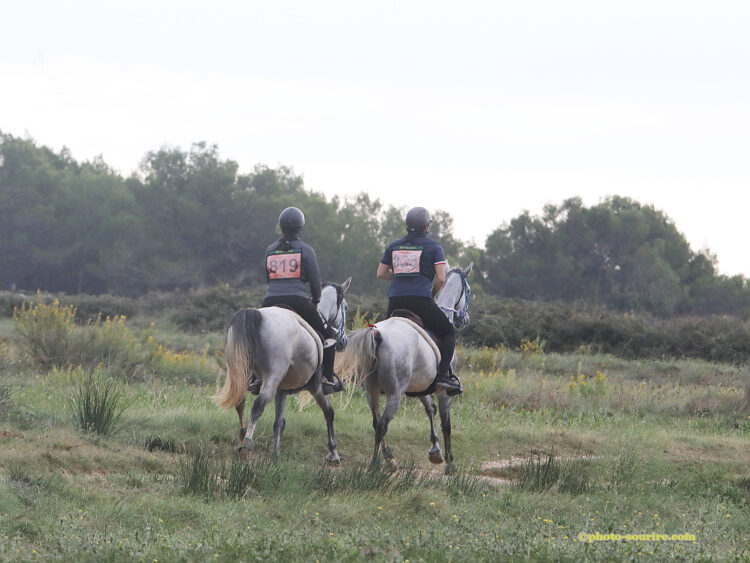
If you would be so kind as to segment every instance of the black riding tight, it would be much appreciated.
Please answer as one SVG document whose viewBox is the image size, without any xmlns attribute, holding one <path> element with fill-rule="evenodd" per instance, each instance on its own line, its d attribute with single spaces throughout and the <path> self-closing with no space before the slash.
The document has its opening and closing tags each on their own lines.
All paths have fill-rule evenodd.
<svg viewBox="0 0 750 563">
<path fill-rule="evenodd" d="M 441 356 L 439 371 L 443 372 L 448 370 L 454 353 L 455 345 L 455 329 L 439 306 L 431 298 L 416 296 L 390 297 L 387 314 L 388 318 L 395 309 L 406 309 L 418 315 L 422 320 L 426 329 L 433 333 L 438 339 Z"/>
</svg>

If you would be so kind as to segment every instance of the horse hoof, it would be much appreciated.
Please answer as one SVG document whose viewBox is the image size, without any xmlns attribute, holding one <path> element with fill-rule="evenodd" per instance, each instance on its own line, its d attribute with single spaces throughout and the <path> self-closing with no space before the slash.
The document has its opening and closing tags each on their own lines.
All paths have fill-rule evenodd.
<svg viewBox="0 0 750 563">
<path fill-rule="evenodd" d="M 326 461 L 328 464 L 335 465 L 340 465 L 341 461 L 340 456 L 336 453 L 337 454 L 331 453 L 329 453 L 326 457 Z"/>
<path fill-rule="evenodd" d="M 441 450 L 437 449 L 438 450 L 429 450 L 428 455 L 429 461 L 434 464 L 440 464 L 444 462 Z"/>
<path fill-rule="evenodd" d="M 384 458 L 390 462 L 393 458 L 393 452 L 390 447 L 386 446 L 385 445 L 382 449 L 382 453 Z"/>
<path fill-rule="evenodd" d="M 245 451 L 249 451 L 253 449 L 254 445 L 253 440 L 250 438 L 244 438 L 237 446 L 237 451 L 241 452 Z"/>
<path fill-rule="evenodd" d="M 448 475 L 452 475 L 456 474 L 456 467 L 454 463 L 450 462 L 446 465 L 445 470 L 445 474 Z"/>
<path fill-rule="evenodd" d="M 396 461 L 394 459 L 390 458 L 391 459 L 386 459 L 386 463 L 384 468 L 387 472 L 392 473 L 398 470 L 398 465 Z"/>
</svg>

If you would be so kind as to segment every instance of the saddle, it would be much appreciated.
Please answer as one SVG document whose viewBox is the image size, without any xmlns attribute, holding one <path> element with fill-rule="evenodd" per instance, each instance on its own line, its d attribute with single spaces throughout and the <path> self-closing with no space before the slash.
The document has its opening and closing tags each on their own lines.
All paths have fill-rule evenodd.
<svg viewBox="0 0 750 563">
<path fill-rule="evenodd" d="M 435 353 L 439 364 L 441 356 L 438 348 L 439 340 L 435 335 L 425 328 L 422 319 L 417 315 L 411 311 L 406 309 L 395 309 L 391 314 L 391 318 L 397 318 L 402 319 L 412 325 L 431 346 Z M 424 391 L 404 392 L 408 397 L 417 397 L 431 394 L 436 390 L 435 383 L 436 375 L 430 385 Z"/>
<path fill-rule="evenodd" d="M 415 323 L 423 329 L 425 329 L 424 324 L 422 320 L 418 315 L 407 309 L 396 309 L 392 311 L 390 317 L 399 317 L 406 318 L 410 320 Z M 432 336 L 431 337 L 435 340 L 435 336 L 428 332 L 430 331 L 425 331 Z"/>
</svg>

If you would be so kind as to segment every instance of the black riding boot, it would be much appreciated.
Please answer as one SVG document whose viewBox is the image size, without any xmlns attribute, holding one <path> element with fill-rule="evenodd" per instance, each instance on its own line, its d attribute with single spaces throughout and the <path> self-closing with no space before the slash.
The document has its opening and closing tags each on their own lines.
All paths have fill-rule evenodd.
<svg viewBox="0 0 750 563">
<path fill-rule="evenodd" d="M 326 395 L 341 391 L 345 388 L 343 383 L 334 372 L 335 348 L 335 343 L 323 348 L 322 371 L 323 380 L 322 385 L 323 393 Z"/>
<path fill-rule="evenodd" d="M 435 382 L 436 387 L 445 389 L 450 396 L 464 393 L 463 392 L 463 388 L 459 379 L 452 371 L 449 366 L 448 368 L 441 367 L 438 372 Z"/>
</svg>

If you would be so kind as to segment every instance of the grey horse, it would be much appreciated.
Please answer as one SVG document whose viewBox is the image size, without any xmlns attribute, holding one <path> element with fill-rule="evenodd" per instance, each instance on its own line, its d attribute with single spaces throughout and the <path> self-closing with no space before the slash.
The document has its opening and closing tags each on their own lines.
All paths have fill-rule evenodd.
<svg viewBox="0 0 750 563">
<path fill-rule="evenodd" d="M 334 432 L 334 411 L 327 396 L 323 394 L 321 380 L 322 343 L 312 328 L 293 311 L 276 306 L 258 309 L 242 309 L 235 314 L 228 327 L 226 342 L 227 375 L 223 388 L 213 399 L 219 406 L 229 409 L 233 407 L 237 410 L 240 426 L 240 442 L 237 449 L 252 449 L 255 427 L 269 400 L 275 396 L 274 454 L 278 456 L 281 438 L 286 423 L 284 413 L 287 394 L 305 390 L 311 393 L 324 413 L 328 432 L 328 454 L 326 459 L 330 463 L 340 463 Z M 344 329 L 347 306 L 344 295 L 352 281 L 350 277 L 342 284 L 324 284 L 318 309 L 322 317 L 338 331 L 337 346 L 341 349 L 347 344 Z M 262 383 L 260 392 L 252 407 L 249 425 L 245 427 L 243 417 L 248 380 L 251 373 L 255 374 Z"/>
<path fill-rule="evenodd" d="M 404 393 L 422 394 L 418 396 L 424 407 L 430 422 L 430 435 L 431 447 L 428 453 L 430 462 L 438 464 L 444 461 L 438 440 L 435 424 L 436 407 L 429 390 L 436 375 L 439 362 L 439 353 L 436 347 L 415 324 L 398 317 L 392 317 L 367 328 L 361 329 L 350 334 L 346 351 L 339 355 L 337 367 L 341 375 L 358 384 L 363 382 L 372 414 L 375 442 L 372 464 L 376 464 L 381 450 L 386 461 L 394 467 L 392 452 L 385 441 L 388 425 L 396 413 Z M 436 298 L 438 304 L 456 328 L 461 328 L 469 322 L 468 309 L 470 290 L 467 278 L 474 264 L 470 264 L 466 269 L 454 268 L 447 273 L 445 285 Z M 451 435 L 450 409 L 452 398 L 445 390 L 437 390 L 437 397 L 445 450 L 446 474 L 454 471 Z M 380 394 L 385 394 L 385 407 L 381 416 L 380 407 Z M 455 369 L 456 359 L 454 354 L 451 365 Z"/>
</svg>

